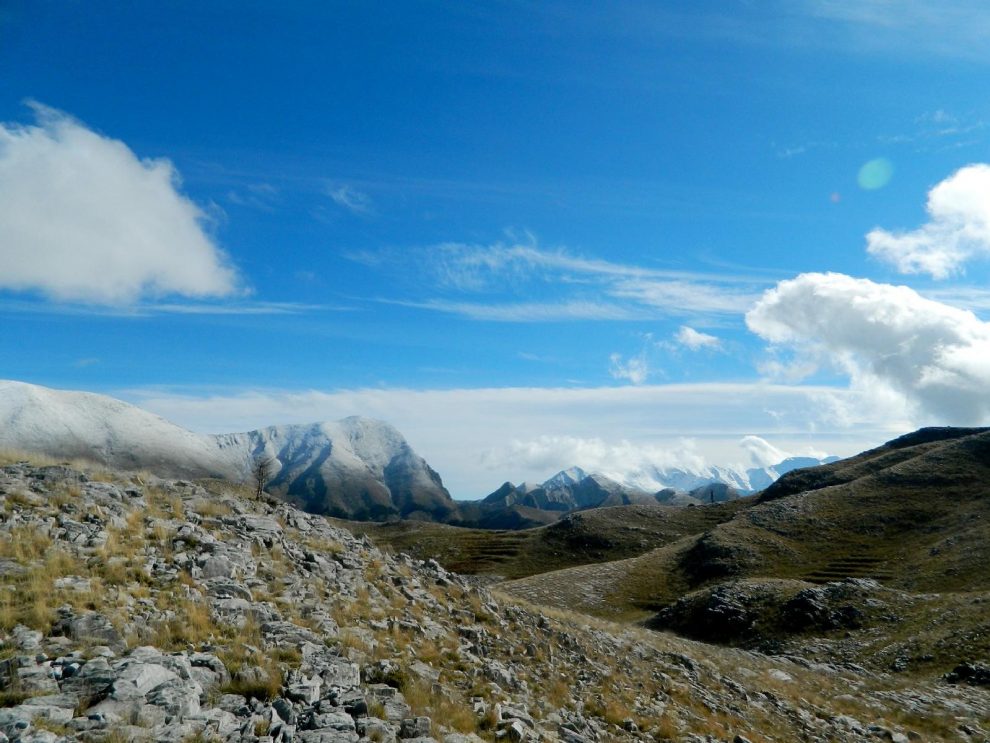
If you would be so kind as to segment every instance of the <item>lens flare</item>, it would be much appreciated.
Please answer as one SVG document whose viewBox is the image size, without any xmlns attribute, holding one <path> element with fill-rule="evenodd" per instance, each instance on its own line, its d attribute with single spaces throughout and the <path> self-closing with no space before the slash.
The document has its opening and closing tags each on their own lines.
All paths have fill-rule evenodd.
<svg viewBox="0 0 990 743">
<path fill-rule="evenodd" d="M 877 158 L 867 162 L 860 167 L 857 177 L 858 185 L 865 190 L 876 190 L 882 188 L 888 184 L 893 174 L 893 165 L 887 158 Z"/>
</svg>

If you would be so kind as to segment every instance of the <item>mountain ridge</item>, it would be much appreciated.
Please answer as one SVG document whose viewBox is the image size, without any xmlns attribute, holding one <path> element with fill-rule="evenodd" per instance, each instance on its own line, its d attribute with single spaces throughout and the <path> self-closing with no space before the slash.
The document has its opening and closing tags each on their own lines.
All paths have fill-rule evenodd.
<svg viewBox="0 0 990 743">
<path fill-rule="evenodd" d="M 313 512 L 348 518 L 434 518 L 441 521 L 456 518 L 458 508 L 436 472 L 412 450 L 400 432 L 385 422 L 354 416 L 334 422 L 272 426 L 248 432 L 214 435 L 193 433 L 128 403 L 99 394 L 57 390 L 20 382 L 0 381 L 0 447 L 70 459 L 77 457 L 120 469 L 151 471 L 158 475 L 185 478 L 216 478 L 249 483 L 254 462 L 261 457 L 273 460 L 273 472 L 267 488 L 280 497 Z"/>
<path fill-rule="evenodd" d="M 791 469 L 823 460 L 793 457 L 770 467 L 748 469 L 710 466 L 693 471 L 650 466 L 623 478 L 571 466 L 539 484 L 508 482 L 481 501 L 455 501 L 443 484 L 441 476 L 408 445 L 401 433 L 385 422 L 354 416 L 334 422 L 270 426 L 245 433 L 196 434 L 128 403 L 95 393 L 57 390 L 21 382 L 0 380 L 0 448 L 18 449 L 63 458 L 81 458 L 122 469 L 151 471 L 158 475 L 183 478 L 217 478 L 240 482 L 250 482 L 255 461 L 269 458 L 273 464 L 267 490 L 311 512 L 358 520 L 424 519 L 459 525 L 515 530 L 548 523 L 566 512 L 606 506 L 659 503 L 679 506 L 709 504 L 753 492 L 754 484 L 769 484 Z M 644 481 L 659 486 L 649 490 L 639 486 Z"/>
</svg>

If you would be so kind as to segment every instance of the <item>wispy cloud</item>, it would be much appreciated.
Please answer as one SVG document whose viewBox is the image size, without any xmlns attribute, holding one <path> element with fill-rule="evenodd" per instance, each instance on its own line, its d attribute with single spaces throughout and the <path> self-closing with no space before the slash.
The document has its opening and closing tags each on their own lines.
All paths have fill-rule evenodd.
<svg viewBox="0 0 990 743">
<path fill-rule="evenodd" d="M 984 60 L 990 59 L 990 48 L 986 43 L 990 30 L 990 20 L 984 0 L 838 0 L 804 0 L 803 7 L 812 18 L 832 22 L 839 33 L 833 37 L 824 30 L 823 36 L 862 52 L 885 52 L 911 56 L 926 55 Z"/>
<path fill-rule="evenodd" d="M 834 149 L 838 147 L 838 143 L 833 141 L 809 141 L 794 145 L 775 145 L 775 153 L 779 159 L 789 159 L 803 155 L 815 149 Z"/>
<path fill-rule="evenodd" d="M 968 285 L 953 285 L 939 288 L 920 289 L 918 293 L 929 299 L 958 308 L 973 311 L 990 311 L 990 288 Z"/>
<path fill-rule="evenodd" d="M 616 320 L 643 320 L 666 316 L 742 314 L 772 281 L 739 273 L 707 273 L 657 269 L 585 257 L 563 249 L 542 249 L 530 235 L 527 243 L 496 243 L 489 245 L 446 243 L 418 250 L 362 252 L 351 255 L 351 259 L 379 271 L 418 272 L 423 276 L 422 284 L 436 291 L 461 294 L 461 299 L 439 298 L 397 300 L 401 304 L 463 315 L 474 319 L 520 322 L 577 319 Z M 536 294 L 546 298 L 536 303 L 529 298 Z"/>
<path fill-rule="evenodd" d="M 674 337 L 676 343 L 692 351 L 707 350 L 718 350 L 721 346 L 721 341 L 716 336 L 698 331 L 688 326 L 681 326 Z"/>
<path fill-rule="evenodd" d="M 645 350 L 629 358 L 624 358 L 620 353 L 612 353 L 609 358 L 609 372 L 612 377 L 618 380 L 626 380 L 635 385 L 640 385 L 646 382 L 650 372 L 646 351 Z"/>
<path fill-rule="evenodd" d="M 576 301 L 553 303 L 544 302 L 500 303 L 454 302 L 439 300 L 418 302 L 380 299 L 385 303 L 430 310 L 459 315 L 475 320 L 498 322 L 554 322 L 578 320 L 614 321 L 621 320 L 648 319 L 650 314 L 643 312 L 636 312 L 617 305 L 592 302 Z"/>
<path fill-rule="evenodd" d="M 375 213 L 374 204 L 369 195 L 347 184 L 328 186 L 326 192 L 332 201 L 339 206 L 354 214 L 367 216 Z"/>
<path fill-rule="evenodd" d="M 356 307 L 344 305 L 312 304 L 287 302 L 243 302 L 221 303 L 194 302 L 182 303 L 159 303 L 145 302 L 121 307 L 74 303 L 53 303 L 28 300 L 0 299 L 0 311 L 25 314 L 139 318 L 170 315 L 258 316 L 271 315 L 297 315 L 320 312 L 344 312 L 355 311 Z"/>
<path fill-rule="evenodd" d="M 279 197 L 279 189 L 268 183 L 249 183 L 243 189 L 227 191 L 227 201 L 238 206 L 250 207 L 265 212 L 274 212 L 276 203 Z"/>
<path fill-rule="evenodd" d="M 882 135 L 877 138 L 880 143 L 886 145 L 911 145 L 916 152 L 929 152 L 971 146 L 985 141 L 988 130 L 987 122 L 971 114 L 964 115 L 950 113 L 942 108 L 925 112 L 914 119 L 911 126 L 899 133 Z"/>
</svg>

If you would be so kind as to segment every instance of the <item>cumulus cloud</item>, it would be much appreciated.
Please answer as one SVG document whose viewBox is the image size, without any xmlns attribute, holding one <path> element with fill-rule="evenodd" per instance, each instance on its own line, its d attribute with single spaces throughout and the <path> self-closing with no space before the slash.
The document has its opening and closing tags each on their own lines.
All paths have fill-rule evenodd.
<svg viewBox="0 0 990 743">
<path fill-rule="evenodd" d="M 975 257 L 990 254 L 990 164 L 974 164 L 962 168 L 930 190 L 926 207 L 930 218 L 929 222 L 916 230 L 897 233 L 878 228 L 867 234 L 867 249 L 871 254 L 893 265 L 902 273 L 930 275 L 939 280 L 959 272 L 965 262 Z"/>
<path fill-rule="evenodd" d="M 238 292 L 238 277 L 224 254 L 204 230 L 207 215 L 179 190 L 179 174 L 167 159 L 140 159 L 125 144 L 95 132 L 63 113 L 35 104 L 36 124 L 25 126 L 0 122 L 0 288 L 39 291 L 53 299 L 108 304 L 130 304 L 144 297 L 174 294 L 198 298 L 229 296 Z"/>
<path fill-rule="evenodd" d="M 808 273 L 780 283 L 774 289 L 767 291 L 745 318 L 750 329 L 771 343 L 794 350 L 799 358 L 815 360 L 817 368 L 826 363 L 848 375 L 853 389 L 874 400 L 884 400 L 893 407 L 900 397 L 916 422 L 967 425 L 987 422 L 990 417 L 990 325 L 978 319 L 973 313 L 922 297 L 910 288 L 883 284 L 834 273 Z"/>
<path fill-rule="evenodd" d="M 681 326 L 674 338 L 677 343 L 693 351 L 696 351 L 704 349 L 713 350 L 720 348 L 721 344 L 720 340 L 715 336 L 698 331 L 688 326 Z"/>
</svg>

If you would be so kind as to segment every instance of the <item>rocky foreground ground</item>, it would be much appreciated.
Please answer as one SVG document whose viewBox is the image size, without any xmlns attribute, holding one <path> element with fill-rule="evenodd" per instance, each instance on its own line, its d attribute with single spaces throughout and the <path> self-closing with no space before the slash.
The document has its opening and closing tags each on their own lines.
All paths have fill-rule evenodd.
<svg viewBox="0 0 990 743">
<path fill-rule="evenodd" d="M 0 741 L 236 741 L 327 743 L 363 741 L 610 741 L 827 741 L 990 740 L 990 697 L 984 687 L 932 678 L 868 672 L 861 668 L 730 650 L 518 603 L 442 569 L 438 564 L 384 552 L 319 518 L 218 483 L 193 483 L 21 462 L 0 467 Z"/>
</svg>

